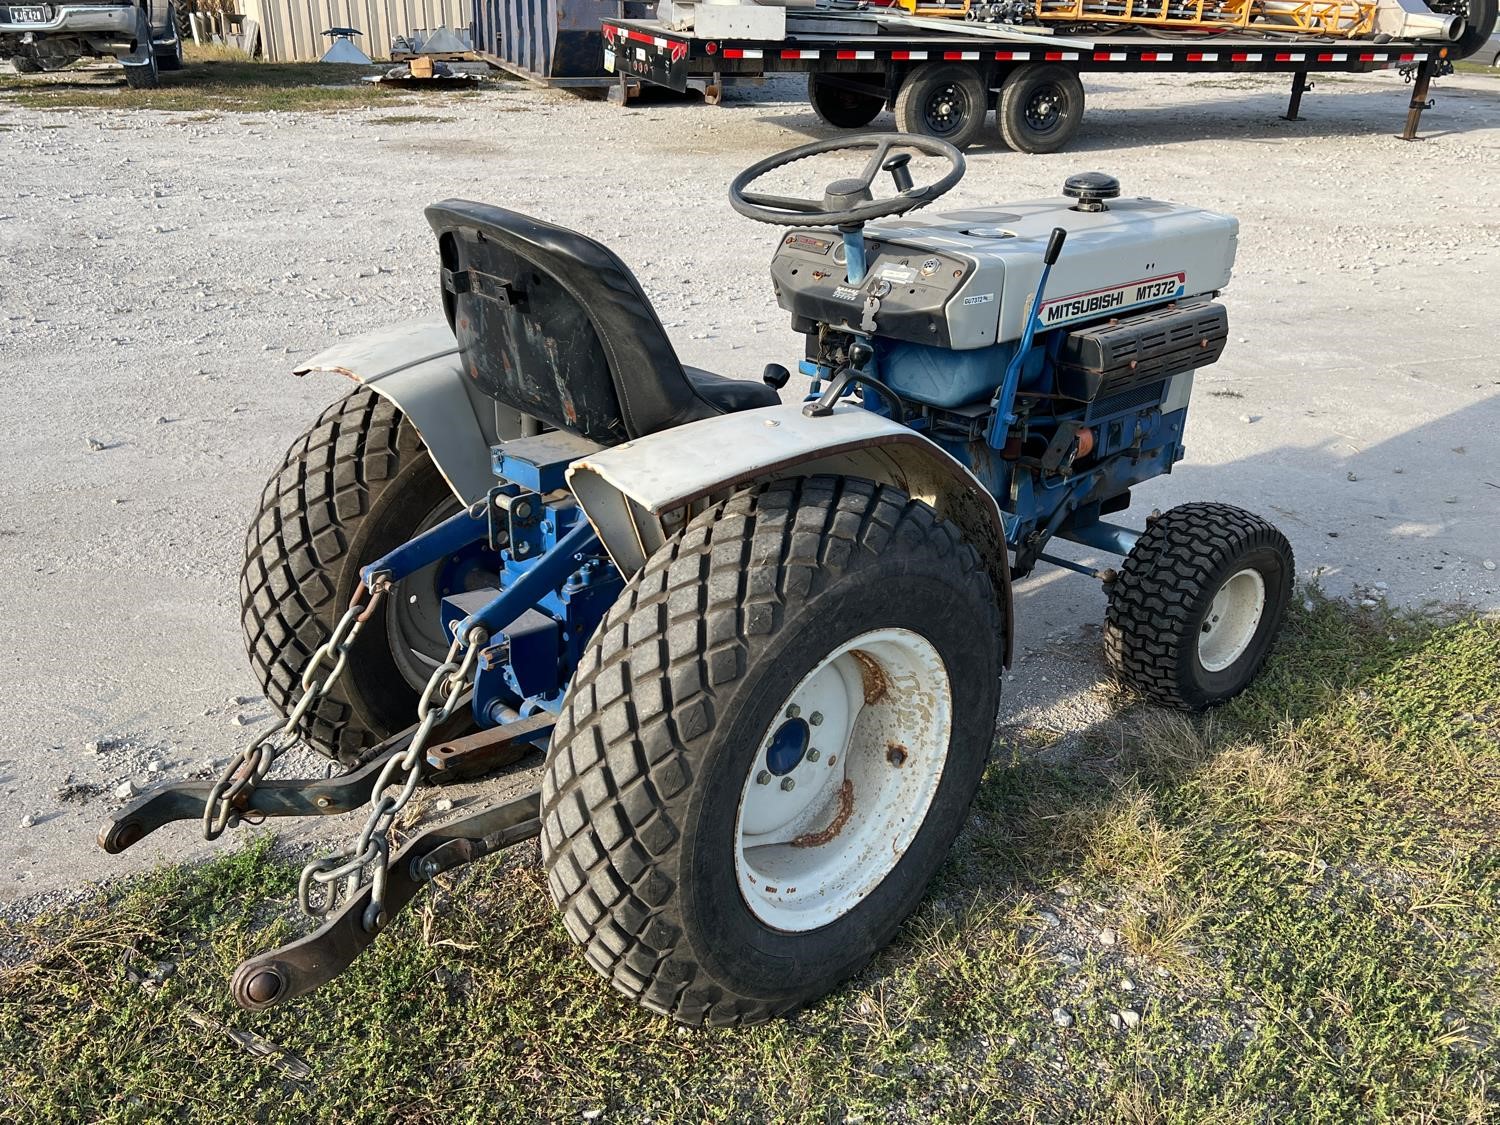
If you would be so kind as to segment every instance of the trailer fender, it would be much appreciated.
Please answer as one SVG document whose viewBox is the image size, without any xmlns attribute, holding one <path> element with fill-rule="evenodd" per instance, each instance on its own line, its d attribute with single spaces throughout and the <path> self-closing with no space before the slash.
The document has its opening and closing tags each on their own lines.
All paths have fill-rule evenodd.
<svg viewBox="0 0 1500 1125">
<path fill-rule="evenodd" d="M 617 566 L 629 577 L 639 572 L 648 557 L 690 516 L 727 493 L 767 480 L 824 474 L 855 476 L 898 487 L 957 525 L 985 562 L 1005 622 L 1004 663 L 1009 668 L 1012 649 L 1011 585 L 1003 522 L 996 502 L 969 470 L 941 448 L 903 425 L 853 405 L 841 405 L 829 416 L 810 418 L 803 414 L 801 402 L 737 412 L 683 425 L 607 448 L 571 463 L 566 480 Z"/>
<path fill-rule="evenodd" d="M 440 473 L 462 503 L 469 504 L 486 497 L 494 481 L 489 448 L 504 430 L 507 437 L 520 432 L 519 416 L 509 422 L 500 416 L 491 400 L 473 397 L 463 370 L 457 343 L 445 320 L 411 322 L 352 338 L 322 351 L 295 368 L 293 373 L 329 372 L 341 375 L 389 399 L 415 425 Z"/>
</svg>

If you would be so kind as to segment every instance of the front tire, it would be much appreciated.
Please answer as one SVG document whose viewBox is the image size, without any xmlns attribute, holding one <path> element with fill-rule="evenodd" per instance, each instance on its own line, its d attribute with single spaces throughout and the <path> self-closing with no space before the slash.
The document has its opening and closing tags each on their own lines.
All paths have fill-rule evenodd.
<svg viewBox="0 0 1500 1125">
<path fill-rule="evenodd" d="M 309 656 L 329 637 L 360 582 L 360 569 L 458 507 L 417 432 L 393 404 L 368 389 L 360 389 L 328 407 L 288 451 L 281 467 L 270 477 L 247 535 L 241 579 L 242 627 L 254 674 L 270 703 L 285 716 L 301 695 L 300 678 Z M 360 763 L 367 750 L 414 722 L 419 687 L 446 650 L 442 638 L 405 623 L 412 599 L 426 598 L 424 570 L 403 581 L 360 632 L 344 674 L 307 713 L 297 732 L 315 750 L 348 766 Z"/>
<path fill-rule="evenodd" d="M 978 555 L 953 526 L 897 490 L 853 479 L 820 477 L 740 493 L 699 516 L 655 554 L 613 607 L 579 664 L 551 743 L 542 786 L 542 860 L 565 925 L 595 968 L 631 999 L 687 1024 L 721 1026 L 757 1023 L 817 998 L 863 967 L 917 905 L 961 826 L 992 745 L 999 692 L 1001 613 Z M 773 805 L 782 798 L 800 807 L 783 817 Z"/>
<path fill-rule="evenodd" d="M 1121 678 L 1153 701 L 1182 710 L 1200 711 L 1228 700 L 1245 689 L 1264 664 L 1284 620 L 1295 571 L 1292 549 L 1279 529 L 1253 513 L 1225 504 L 1198 503 L 1179 506 L 1154 519 L 1132 550 L 1111 587 L 1104 638 L 1107 661 Z"/>
</svg>

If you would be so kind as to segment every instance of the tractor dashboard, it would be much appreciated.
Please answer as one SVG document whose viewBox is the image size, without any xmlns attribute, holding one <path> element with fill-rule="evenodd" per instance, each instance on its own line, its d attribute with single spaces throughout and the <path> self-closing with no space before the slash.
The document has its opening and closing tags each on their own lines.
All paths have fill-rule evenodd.
<svg viewBox="0 0 1500 1125">
<path fill-rule="evenodd" d="M 1147 199 L 1114 199 L 1103 209 L 1081 210 L 1067 197 L 927 216 L 923 214 L 869 223 L 864 229 L 867 274 L 856 283 L 849 280 L 842 235 L 837 229 L 813 228 L 788 232 L 778 246 L 770 269 L 778 301 L 804 330 L 810 325 L 957 351 L 984 348 L 1018 339 L 1041 271 L 1044 249 L 1054 227 L 1067 229 L 1067 248 L 1052 273 L 1037 332 L 1081 324 L 1217 292 L 1229 282 L 1239 227 L 1235 218 L 1193 207 Z"/>
</svg>

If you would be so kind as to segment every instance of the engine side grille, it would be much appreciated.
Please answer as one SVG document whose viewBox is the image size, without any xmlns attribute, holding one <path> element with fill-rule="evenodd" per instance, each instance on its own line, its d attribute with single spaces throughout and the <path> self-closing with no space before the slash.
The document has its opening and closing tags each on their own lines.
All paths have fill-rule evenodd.
<svg viewBox="0 0 1500 1125">
<path fill-rule="evenodd" d="M 1210 364 L 1220 358 L 1227 340 L 1227 309 L 1214 301 L 1172 305 L 1070 332 L 1062 344 L 1058 368 L 1058 391 L 1065 396 L 1091 401 Z"/>
</svg>

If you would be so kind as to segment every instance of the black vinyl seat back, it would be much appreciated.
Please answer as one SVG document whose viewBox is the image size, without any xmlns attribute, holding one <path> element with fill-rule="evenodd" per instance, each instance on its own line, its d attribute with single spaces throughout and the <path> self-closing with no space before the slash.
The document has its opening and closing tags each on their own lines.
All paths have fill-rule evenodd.
<svg viewBox="0 0 1500 1125">
<path fill-rule="evenodd" d="M 686 374 L 652 307 L 629 269 L 608 248 L 578 233 L 493 206 L 460 200 L 446 200 L 426 208 L 427 219 L 440 239 L 444 312 L 459 344 L 466 373 L 484 393 L 555 428 L 573 431 L 604 446 L 723 412 L 701 396 Z"/>
</svg>

